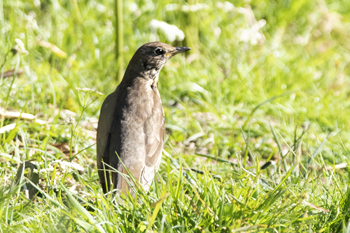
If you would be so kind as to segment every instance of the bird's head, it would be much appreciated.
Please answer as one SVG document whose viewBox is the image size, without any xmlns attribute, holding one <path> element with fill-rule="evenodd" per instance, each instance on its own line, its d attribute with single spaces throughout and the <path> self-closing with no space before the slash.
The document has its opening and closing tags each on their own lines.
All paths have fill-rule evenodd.
<svg viewBox="0 0 350 233">
<path fill-rule="evenodd" d="M 159 72 L 166 62 L 173 56 L 180 53 L 190 50 L 190 48 L 186 47 L 174 47 L 164 43 L 160 42 L 151 42 L 146 44 L 145 44 L 138 49 L 130 62 L 129 66 L 132 65 L 133 67 L 137 66 L 144 73 L 148 74 L 149 77 L 153 79 L 158 76 Z"/>
</svg>

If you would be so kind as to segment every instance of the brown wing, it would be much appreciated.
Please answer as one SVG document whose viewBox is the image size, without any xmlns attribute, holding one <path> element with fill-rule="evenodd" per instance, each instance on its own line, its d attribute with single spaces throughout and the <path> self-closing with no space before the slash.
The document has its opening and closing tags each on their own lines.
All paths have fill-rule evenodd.
<svg viewBox="0 0 350 233">
<path fill-rule="evenodd" d="M 141 183 L 145 191 L 149 191 L 148 190 L 154 178 L 155 173 L 159 166 L 161 159 L 162 152 L 164 141 L 165 129 L 164 114 L 163 109 L 161 105 L 160 99 L 157 99 L 158 105 L 154 110 L 152 116 L 145 124 L 144 130 L 146 139 L 146 147 L 145 164 L 142 173 Z"/>
<path fill-rule="evenodd" d="M 99 119 L 98 123 L 97 134 L 97 164 L 98 172 L 100 180 L 104 193 L 106 193 L 107 189 L 110 190 L 109 184 L 110 184 L 109 176 L 109 172 L 104 173 L 104 167 L 106 170 L 110 170 L 108 167 L 103 165 L 102 161 L 110 165 L 109 152 L 110 142 L 111 138 L 111 134 L 110 132 L 113 120 L 114 110 L 116 107 L 117 100 L 116 95 L 117 97 L 117 91 L 115 91 L 106 98 L 102 105 Z"/>
</svg>

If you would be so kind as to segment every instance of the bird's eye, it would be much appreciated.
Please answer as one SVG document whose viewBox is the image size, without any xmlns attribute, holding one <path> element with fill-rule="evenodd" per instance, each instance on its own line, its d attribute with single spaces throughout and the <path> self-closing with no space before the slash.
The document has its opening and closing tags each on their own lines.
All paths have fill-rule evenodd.
<svg viewBox="0 0 350 233">
<path fill-rule="evenodd" d="M 157 55 L 161 55 L 165 53 L 165 51 L 161 48 L 156 48 L 154 51 L 155 54 Z"/>
</svg>

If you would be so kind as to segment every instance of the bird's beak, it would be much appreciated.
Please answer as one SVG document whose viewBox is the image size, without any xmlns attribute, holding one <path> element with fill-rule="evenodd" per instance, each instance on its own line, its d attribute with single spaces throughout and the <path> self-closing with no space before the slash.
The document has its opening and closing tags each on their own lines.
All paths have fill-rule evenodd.
<svg viewBox="0 0 350 233">
<path fill-rule="evenodd" d="M 191 49 L 192 48 L 186 47 L 176 47 L 175 50 L 171 51 L 167 56 L 173 56 L 177 54 L 185 52 Z"/>
<path fill-rule="evenodd" d="M 185 52 L 191 49 L 192 48 L 186 47 L 176 47 L 175 54 L 176 54 L 180 53 Z"/>
</svg>

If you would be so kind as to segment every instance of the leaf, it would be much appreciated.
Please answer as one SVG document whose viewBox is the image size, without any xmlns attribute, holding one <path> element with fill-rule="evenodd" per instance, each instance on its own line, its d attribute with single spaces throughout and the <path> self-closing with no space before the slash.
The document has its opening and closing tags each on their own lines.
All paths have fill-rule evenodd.
<svg viewBox="0 0 350 233">
<path fill-rule="evenodd" d="M 48 48 L 55 54 L 59 57 L 62 58 L 67 58 L 67 54 L 55 45 L 45 41 L 39 41 L 39 45 L 43 47 Z"/>
<path fill-rule="evenodd" d="M 103 228 L 99 225 L 95 224 L 97 223 L 93 216 L 75 199 L 62 183 L 60 183 L 60 184 L 62 188 L 66 193 L 68 197 L 72 204 L 79 213 L 83 216 L 88 219 L 90 223 L 95 225 L 95 226 L 99 231 L 100 232 L 105 232 Z M 85 224 L 85 222 L 79 220 L 80 223 L 83 223 L 83 225 L 87 226 L 87 224 Z M 74 220 L 78 222 L 77 219 L 74 219 Z M 88 230 L 87 228 L 86 230 Z"/>
<path fill-rule="evenodd" d="M 5 143 L 8 143 L 12 141 L 17 134 L 17 132 L 19 129 L 19 124 L 15 123 L 14 122 L 15 126 L 10 132 L 7 137 L 5 141 Z"/>
<path fill-rule="evenodd" d="M 0 134 L 2 134 L 8 131 L 12 130 L 16 127 L 16 123 L 12 123 L 12 124 L 7 125 L 1 128 L 0 129 Z"/>
<path fill-rule="evenodd" d="M 166 194 L 167 187 L 166 189 L 166 185 L 163 189 L 162 194 L 159 200 L 156 202 L 152 204 L 151 203 L 151 207 L 155 207 L 154 211 L 153 212 L 152 216 L 149 221 L 149 226 L 148 224 L 147 230 L 151 229 L 152 226 L 154 222 L 159 211 L 163 201 L 171 194 L 167 193 Z"/>
<path fill-rule="evenodd" d="M 319 207 L 315 205 L 304 200 L 303 203 L 304 204 L 314 209 L 324 212 L 331 212 L 329 210 Z"/>
</svg>

